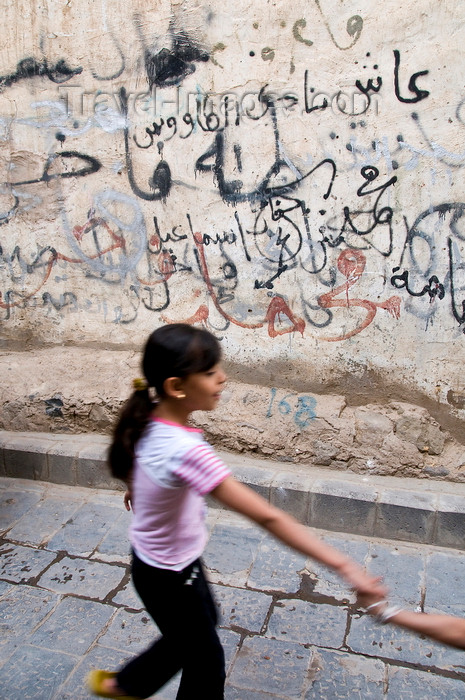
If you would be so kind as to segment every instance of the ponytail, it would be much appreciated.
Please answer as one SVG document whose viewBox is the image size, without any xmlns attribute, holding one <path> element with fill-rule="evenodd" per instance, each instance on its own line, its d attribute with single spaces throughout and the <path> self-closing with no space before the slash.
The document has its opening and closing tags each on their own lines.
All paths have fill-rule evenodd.
<svg viewBox="0 0 465 700">
<path fill-rule="evenodd" d="M 149 386 L 161 401 L 164 397 L 164 381 L 170 377 L 185 377 L 193 373 L 206 371 L 218 363 L 221 357 L 221 349 L 218 341 L 208 330 L 196 328 L 187 324 L 178 323 L 160 327 L 149 336 L 144 349 L 142 364 L 144 379 L 135 380 L 134 386 L 135 390 L 124 406 L 113 432 L 113 436 L 108 455 L 108 461 L 113 477 L 126 481 L 130 478 L 134 458 L 135 446 L 148 424 L 154 405 L 149 394 Z"/>
<path fill-rule="evenodd" d="M 124 405 L 113 431 L 112 441 L 108 453 L 108 461 L 112 477 L 126 481 L 130 478 L 134 457 L 135 446 L 148 424 L 150 415 L 153 409 L 153 404 L 150 398 L 148 389 L 134 391 Z"/>
</svg>

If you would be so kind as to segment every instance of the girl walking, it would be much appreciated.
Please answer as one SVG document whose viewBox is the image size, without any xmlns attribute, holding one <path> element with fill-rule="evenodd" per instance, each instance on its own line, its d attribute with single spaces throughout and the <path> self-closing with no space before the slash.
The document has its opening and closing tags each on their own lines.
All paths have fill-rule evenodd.
<svg viewBox="0 0 465 700">
<path fill-rule="evenodd" d="M 220 343 L 208 331 L 184 324 L 174 324 L 155 329 L 146 343 L 143 359 L 144 380 L 136 380 L 133 394 L 126 403 L 115 429 L 109 455 L 112 476 L 126 481 L 125 506 L 133 511 L 130 537 L 133 552 L 132 569 L 133 583 L 147 610 L 162 633 L 148 649 L 116 672 L 93 671 L 88 678 L 89 688 L 96 695 L 112 698 L 146 698 L 154 694 L 178 672 L 182 671 L 177 700 L 222 700 L 224 696 L 225 671 L 223 650 L 216 630 L 217 614 L 200 558 L 207 540 L 204 498 L 209 493 L 222 504 L 248 517 L 287 545 L 333 569 L 359 594 L 382 596 L 385 592 L 377 579 L 368 576 L 360 566 L 316 537 L 294 519 L 233 478 L 228 468 L 203 438 L 201 432 L 188 426 L 190 415 L 195 410 L 212 411 L 219 401 L 226 377 L 221 365 Z"/>
</svg>

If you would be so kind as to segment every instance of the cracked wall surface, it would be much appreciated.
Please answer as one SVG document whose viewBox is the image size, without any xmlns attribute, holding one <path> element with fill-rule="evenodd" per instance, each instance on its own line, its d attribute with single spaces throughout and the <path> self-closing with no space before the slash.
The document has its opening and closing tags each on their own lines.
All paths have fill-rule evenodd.
<svg viewBox="0 0 465 700">
<path fill-rule="evenodd" d="M 459 479 L 463 462 L 465 274 L 463 172 L 463 111 L 465 72 L 462 45 L 464 12 L 459 5 L 425 0 L 406 6 L 390 0 L 380 9 L 375 0 L 254 3 L 161 2 L 152 8 L 139 1 L 47 0 L 39 4 L 21 1 L 4 8 L 5 22 L 11 29 L 0 47 L 0 311 L 2 429 L 107 431 L 138 370 L 138 350 L 153 327 L 176 320 L 205 325 L 220 339 L 231 378 L 229 396 L 215 416 L 198 418 L 214 441 L 222 446 L 357 471 Z"/>
</svg>

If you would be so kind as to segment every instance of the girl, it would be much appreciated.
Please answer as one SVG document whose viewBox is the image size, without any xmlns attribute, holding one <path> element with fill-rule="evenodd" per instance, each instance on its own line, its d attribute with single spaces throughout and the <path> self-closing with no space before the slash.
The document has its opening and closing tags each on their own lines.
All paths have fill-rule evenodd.
<svg viewBox="0 0 465 700">
<path fill-rule="evenodd" d="M 223 652 L 216 630 L 217 615 L 200 558 L 207 539 L 204 517 L 204 496 L 209 493 L 222 504 L 247 516 L 290 547 L 334 569 L 358 593 L 384 595 L 378 580 L 367 576 L 362 568 L 338 551 L 323 543 L 295 520 L 234 479 L 226 466 L 203 439 L 200 431 L 189 427 L 189 417 L 193 411 L 215 409 L 227 378 L 220 364 L 221 354 L 219 343 L 214 336 L 205 330 L 183 324 L 174 324 L 159 328 L 148 338 L 143 357 L 144 380 L 138 380 L 115 428 L 109 455 L 112 476 L 125 480 L 128 487 L 124 500 L 127 509 L 134 509 L 130 535 L 133 552 L 132 571 L 133 583 L 147 610 L 163 634 L 144 652 L 115 673 L 94 670 L 89 677 L 89 687 L 94 694 L 112 698 L 146 698 L 153 694 L 182 669 L 177 700 L 191 700 L 196 697 L 206 700 L 221 700 L 224 696 L 225 669 Z M 153 389 L 158 399 L 153 403 L 151 396 Z"/>
</svg>

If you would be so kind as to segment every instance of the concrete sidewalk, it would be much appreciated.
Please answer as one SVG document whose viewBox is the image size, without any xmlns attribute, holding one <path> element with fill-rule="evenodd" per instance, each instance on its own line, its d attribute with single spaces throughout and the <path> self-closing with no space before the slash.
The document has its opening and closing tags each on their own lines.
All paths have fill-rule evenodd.
<svg viewBox="0 0 465 700">
<path fill-rule="evenodd" d="M 367 700 L 426 700 L 456 700 L 465 698 L 465 654 L 391 627 L 378 625 L 355 609 L 353 596 L 332 573 L 287 549 L 243 518 L 218 508 L 209 511 L 210 540 L 204 556 L 221 615 L 220 632 L 227 658 L 226 700 Z M 133 590 L 129 578 L 127 529 L 130 515 L 123 509 L 121 492 L 2 477 L 0 481 L 0 697 L 10 700 L 90 700 L 84 684 L 89 669 L 97 667 L 113 669 L 150 643 L 156 632 Z M 391 591 L 391 601 L 410 609 L 436 610 L 465 615 L 465 552 L 422 544 L 402 543 L 354 535 L 319 532 L 322 537 L 370 569 L 375 574 L 382 574 Z M 162 700 L 174 700 L 178 682 L 176 678 L 156 696 Z"/>
<path fill-rule="evenodd" d="M 371 474 L 363 475 L 261 459 L 218 451 L 238 478 L 258 491 L 266 498 L 310 526 L 335 531 L 463 549 L 465 545 L 465 483 L 455 483 L 425 479 L 382 477 Z M 48 433 L 25 433 L 0 431 L 0 476 L 47 481 L 59 484 L 101 489 L 121 489 L 121 484 L 110 478 L 105 462 L 109 438 L 96 434 L 72 435 L 56 435 Z"/>
</svg>

